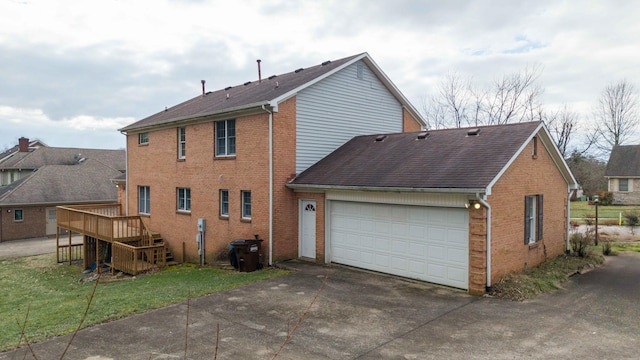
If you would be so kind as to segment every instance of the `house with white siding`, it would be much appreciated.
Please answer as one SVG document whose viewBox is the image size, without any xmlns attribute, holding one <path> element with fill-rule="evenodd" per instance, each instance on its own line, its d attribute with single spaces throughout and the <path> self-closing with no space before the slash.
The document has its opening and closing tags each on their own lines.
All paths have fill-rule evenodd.
<svg viewBox="0 0 640 360">
<path fill-rule="evenodd" d="M 287 185 L 296 176 L 355 136 L 382 133 L 419 131 L 427 125 L 420 114 L 366 52 L 277 75 L 257 79 L 214 91 L 206 91 L 203 80 L 202 93 L 187 101 L 162 110 L 119 130 L 127 137 L 127 173 L 126 186 L 119 186 L 124 193 L 126 215 L 138 215 L 150 230 L 160 234 L 175 258 L 182 261 L 212 263 L 226 258 L 230 242 L 239 239 L 262 239 L 261 263 L 268 265 L 279 260 L 304 257 L 323 262 L 322 251 L 303 251 L 301 235 L 309 233 L 299 229 L 300 218 L 305 212 L 316 212 L 316 205 L 301 201 Z"/>
</svg>

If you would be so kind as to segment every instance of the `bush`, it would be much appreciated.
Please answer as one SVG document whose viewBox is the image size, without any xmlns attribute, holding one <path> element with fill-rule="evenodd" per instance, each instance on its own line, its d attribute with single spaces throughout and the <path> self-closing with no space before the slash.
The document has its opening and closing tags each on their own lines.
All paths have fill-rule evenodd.
<svg viewBox="0 0 640 360">
<path fill-rule="evenodd" d="M 595 214 L 585 214 L 584 219 L 585 224 L 589 226 L 595 225 Z"/>
<path fill-rule="evenodd" d="M 632 226 L 632 227 L 637 226 L 640 222 L 640 216 L 638 212 L 633 210 L 631 211 L 624 211 L 623 216 L 626 220 L 627 225 Z"/>
<path fill-rule="evenodd" d="M 587 230 L 583 233 L 579 232 L 575 233 L 570 236 L 570 243 L 573 253 L 581 257 L 586 257 L 591 255 L 592 251 L 591 247 L 594 243 L 595 239 L 595 230 Z"/>
<path fill-rule="evenodd" d="M 608 206 L 613 205 L 614 200 L 613 195 L 613 193 L 605 191 L 599 191 L 598 194 L 599 200 L 599 204 L 603 206 Z"/>
<path fill-rule="evenodd" d="M 606 239 L 601 242 L 602 244 L 602 249 L 603 255 L 608 256 L 612 254 L 612 244 L 611 240 Z"/>
</svg>

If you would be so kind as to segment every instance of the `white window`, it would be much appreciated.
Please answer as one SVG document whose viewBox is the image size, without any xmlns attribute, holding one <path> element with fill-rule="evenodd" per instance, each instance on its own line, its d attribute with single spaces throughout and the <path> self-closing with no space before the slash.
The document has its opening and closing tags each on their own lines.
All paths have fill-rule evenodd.
<svg viewBox="0 0 640 360">
<path fill-rule="evenodd" d="M 190 188 L 178 188 L 177 191 L 177 210 L 180 211 L 189 212 L 191 211 L 191 207 Z"/>
<path fill-rule="evenodd" d="M 525 244 L 532 244 L 539 240 L 542 240 L 543 230 L 543 195 L 535 195 L 525 196 L 525 217 L 524 215 L 525 227 Z"/>
<path fill-rule="evenodd" d="M 220 216 L 223 217 L 228 217 L 229 215 L 229 194 L 228 190 L 220 190 Z"/>
<path fill-rule="evenodd" d="M 241 200 L 242 218 L 247 219 L 251 219 L 251 191 L 242 191 L 241 194 Z"/>
<path fill-rule="evenodd" d="M 628 192 L 629 190 L 629 179 L 619 179 L 618 190 L 618 191 L 623 192 Z"/>
<path fill-rule="evenodd" d="M 150 214 L 150 187 L 148 186 L 138 186 L 138 206 L 139 204 L 138 212 L 141 214 Z"/>
<path fill-rule="evenodd" d="M 236 140 L 235 119 L 220 121 L 216 122 L 216 156 L 231 156 L 236 154 Z"/>
<path fill-rule="evenodd" d="M 149 140 L 148 133 L 144 132 L 145 133 L 139 133 L 138 142 L 140 144 L 148 144 L 149 142 Z"/>
<path fill-rule="evenodd" d="M 185 159 L 186 157 L 186 129 L 185 127 L 182 127 L 178 128 L 178 158 L 181 159 Z"/>
<path fill-rule="evenodd" d="M 23 214 L 23 210 L 21 209 L 15 209 L 14 212 L 14 221 L 19 222 L 24 220 Z"/>
</svg>

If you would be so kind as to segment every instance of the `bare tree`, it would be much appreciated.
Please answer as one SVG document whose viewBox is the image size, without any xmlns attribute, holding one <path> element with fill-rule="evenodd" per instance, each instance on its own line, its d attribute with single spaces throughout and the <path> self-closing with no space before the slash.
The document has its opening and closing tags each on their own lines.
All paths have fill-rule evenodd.
<svg viewBox="0 0 640 360">
<path fill-rule="evenodd" d="M 541 72 L 540 65 L 528 67 L 522 71 L 509 74 L 503 75 L 495 80 L 492 87 L 489 91 L 486 110 L 487 124 L 504 124 L 516 121 L 521 121 L 534 120 L 526 115 L 530 110 L 531 114 L 538 105 L 538 98 L 542 93 L 542 89 L 535 83 Z"/>
<path fill-rule="evenodd" d="M 441 82 L 439 94 L 443 106 L 449 112 L 449 116 L 453 123 L 453 127 L 459 128 L 468 123 L 468 117 L 469 103 L 471 99 L 470 95 L 470 80 L 466 80 L 456 73 L 449 73 L 445 79 Z"/>
<path fill-rule="evenodd" d="M 609 150 L 614 146 L 621 145 L 631 137 L 636 132 L 639 121 L 637 105 L 638 105 L 638 96 L 633 85 L 624 79 L 616 84 L 610 84 L 605 88 L 600 96 L 595 113 L 596 129 L 592 137 L 600 149 Z"/>
<path fill-rule="evenodd" d="M 566 158 L 568 154 L 569 144 L 577 129 L 577 121 L 578 117 L 577 113 L 570 111 L 566 105 L 562 108 L 553 113 L 548 113 L 543 115 L 548 128 L 555 143 L 563 157 Z"/>
</svg>

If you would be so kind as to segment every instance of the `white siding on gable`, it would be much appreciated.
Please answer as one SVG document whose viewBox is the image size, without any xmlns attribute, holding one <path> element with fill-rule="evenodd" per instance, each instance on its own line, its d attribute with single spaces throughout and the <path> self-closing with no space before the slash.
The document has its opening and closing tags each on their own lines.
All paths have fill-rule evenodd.
<svg viewBox="0 0 640 360">
<path fill-rule="evenodd" d="M 296 99 L 296 172 L 300 173 L 355 136 L 382 133 L 393 133 L 402 132 L 403 127 L 402 116 L 402 106 L 380 81 L 364 62 L 360 61 L 299 92 Z M 362 79 L 358 79 L 358 65 L 362 66 Z"/>
</svg>

